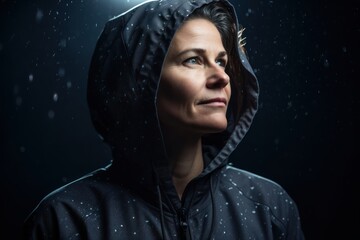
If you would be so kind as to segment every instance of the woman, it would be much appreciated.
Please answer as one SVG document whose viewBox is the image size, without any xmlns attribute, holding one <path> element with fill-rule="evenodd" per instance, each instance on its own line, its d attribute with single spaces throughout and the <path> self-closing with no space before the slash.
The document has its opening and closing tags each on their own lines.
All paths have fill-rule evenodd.
<svg viewBox="0 0 360 240">
<path fill-rule="evenodd" d="M 107 144 L 112 147 L 113 161 L 110 166 L 96 171 L 55 191 L 45 198 L 26 221 L 24 233 L 25 239 L 303 239 L 297 207 L 285 191 L 276 183 L 245 171 L 228 166 L 228 157 L 247 132 L 257 109 L 258 87 L 256 79 L 243 51 L 239 49 L 237 19 L 233 7 L 226 1 L 206 0 L 196 1 L 182 0 L 146 2 L 109 21 L 99 39 L 90 65 L 88 88 L 88 100 L 92 119 L 95 127 Z"/>
</svg>

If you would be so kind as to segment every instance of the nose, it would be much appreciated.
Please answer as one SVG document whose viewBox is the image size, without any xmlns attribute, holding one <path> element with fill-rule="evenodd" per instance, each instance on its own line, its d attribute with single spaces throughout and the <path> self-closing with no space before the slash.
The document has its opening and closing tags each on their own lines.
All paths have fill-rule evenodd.
<svg viewBox="0 0 360 240">
<path fill-rule="evenodd" d="M 214 66 L 209 67 L 208 72 L 209 70 L 209 74 L 207 79 L 206 86 L 207 87 L 211 89 L 222 88 L 226 87 L 229 83 L 230 82 L 230 78 L 228 74 L 226 73 L 224 68 L 216 64 L 214 64 Z"/>
</svg>

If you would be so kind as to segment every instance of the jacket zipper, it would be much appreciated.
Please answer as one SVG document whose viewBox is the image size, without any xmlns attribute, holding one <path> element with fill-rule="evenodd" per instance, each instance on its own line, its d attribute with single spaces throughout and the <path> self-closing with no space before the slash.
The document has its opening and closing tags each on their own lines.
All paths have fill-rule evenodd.
<svg viewBox="0 0 360 240">
<path fill-rule="evenodd" d="M 179 218 L 179 222 L 181 230 L 181 238 L 183 239 L 187 239 L 187 235 L 188 225 L 186 219 L 186 210 L 183 206 L 182 208 L 180 208 L 178 212 Z"/>
</svg>

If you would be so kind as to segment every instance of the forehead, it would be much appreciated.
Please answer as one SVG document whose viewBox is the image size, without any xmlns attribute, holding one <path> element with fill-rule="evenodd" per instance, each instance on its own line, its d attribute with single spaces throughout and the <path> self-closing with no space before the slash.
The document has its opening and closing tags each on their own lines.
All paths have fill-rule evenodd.
<svg viewBox="0 0 360 240">
<path fill-rule="evenodd" d="M 184 22 L 184 23 L 177 31 L 174 36 L 172 40 L 171 47 L 181 50 L 182 49 L 190 47 L 199 48 L 207 47 L 216 48 L 220 50 L 225 50 L 222 43 L 221 36 L 219 32 L 214 24 L 208 20 L 200 18 L 192 19 L 188 21 Z"/>
</svg>

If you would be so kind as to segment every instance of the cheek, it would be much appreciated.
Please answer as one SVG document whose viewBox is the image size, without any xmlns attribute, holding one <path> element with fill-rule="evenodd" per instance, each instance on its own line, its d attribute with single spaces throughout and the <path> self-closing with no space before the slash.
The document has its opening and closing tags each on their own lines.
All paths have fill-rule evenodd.
<svg viewBox="0 0 360 240">
<path fill-rule="evenodd" d="M 172 126 L 180 121 L 181 122 L 185 121 L 188 117 L 189 113 L 193 111 L 193 99 L 192 92 L 188 90 L 189 88 L 188 84 L 180 81 L 180 82 L 176 81 L 176 82 L 164 78 L 161 81 L 159 90 L 158 95 L 158 99 L 157 104 L 159 117 L 162 124 L 168 125 Z"/>
<path fill-rule="evenodd" d="M 168 75 L 163 76 L 163 78 L 160 83 L 162 96 L 163 100 L 170 102 L 174 104 L 178 104 L 180 108 L 180 106 L 192 104 L 196 99 L 197 93 L 199 92 L 200 86 L 196 81 L 196 76 L 192 77 L 185 72 L 181 73 L 172 74 L 171 73 L 172 77 Z"/>
</svg>

